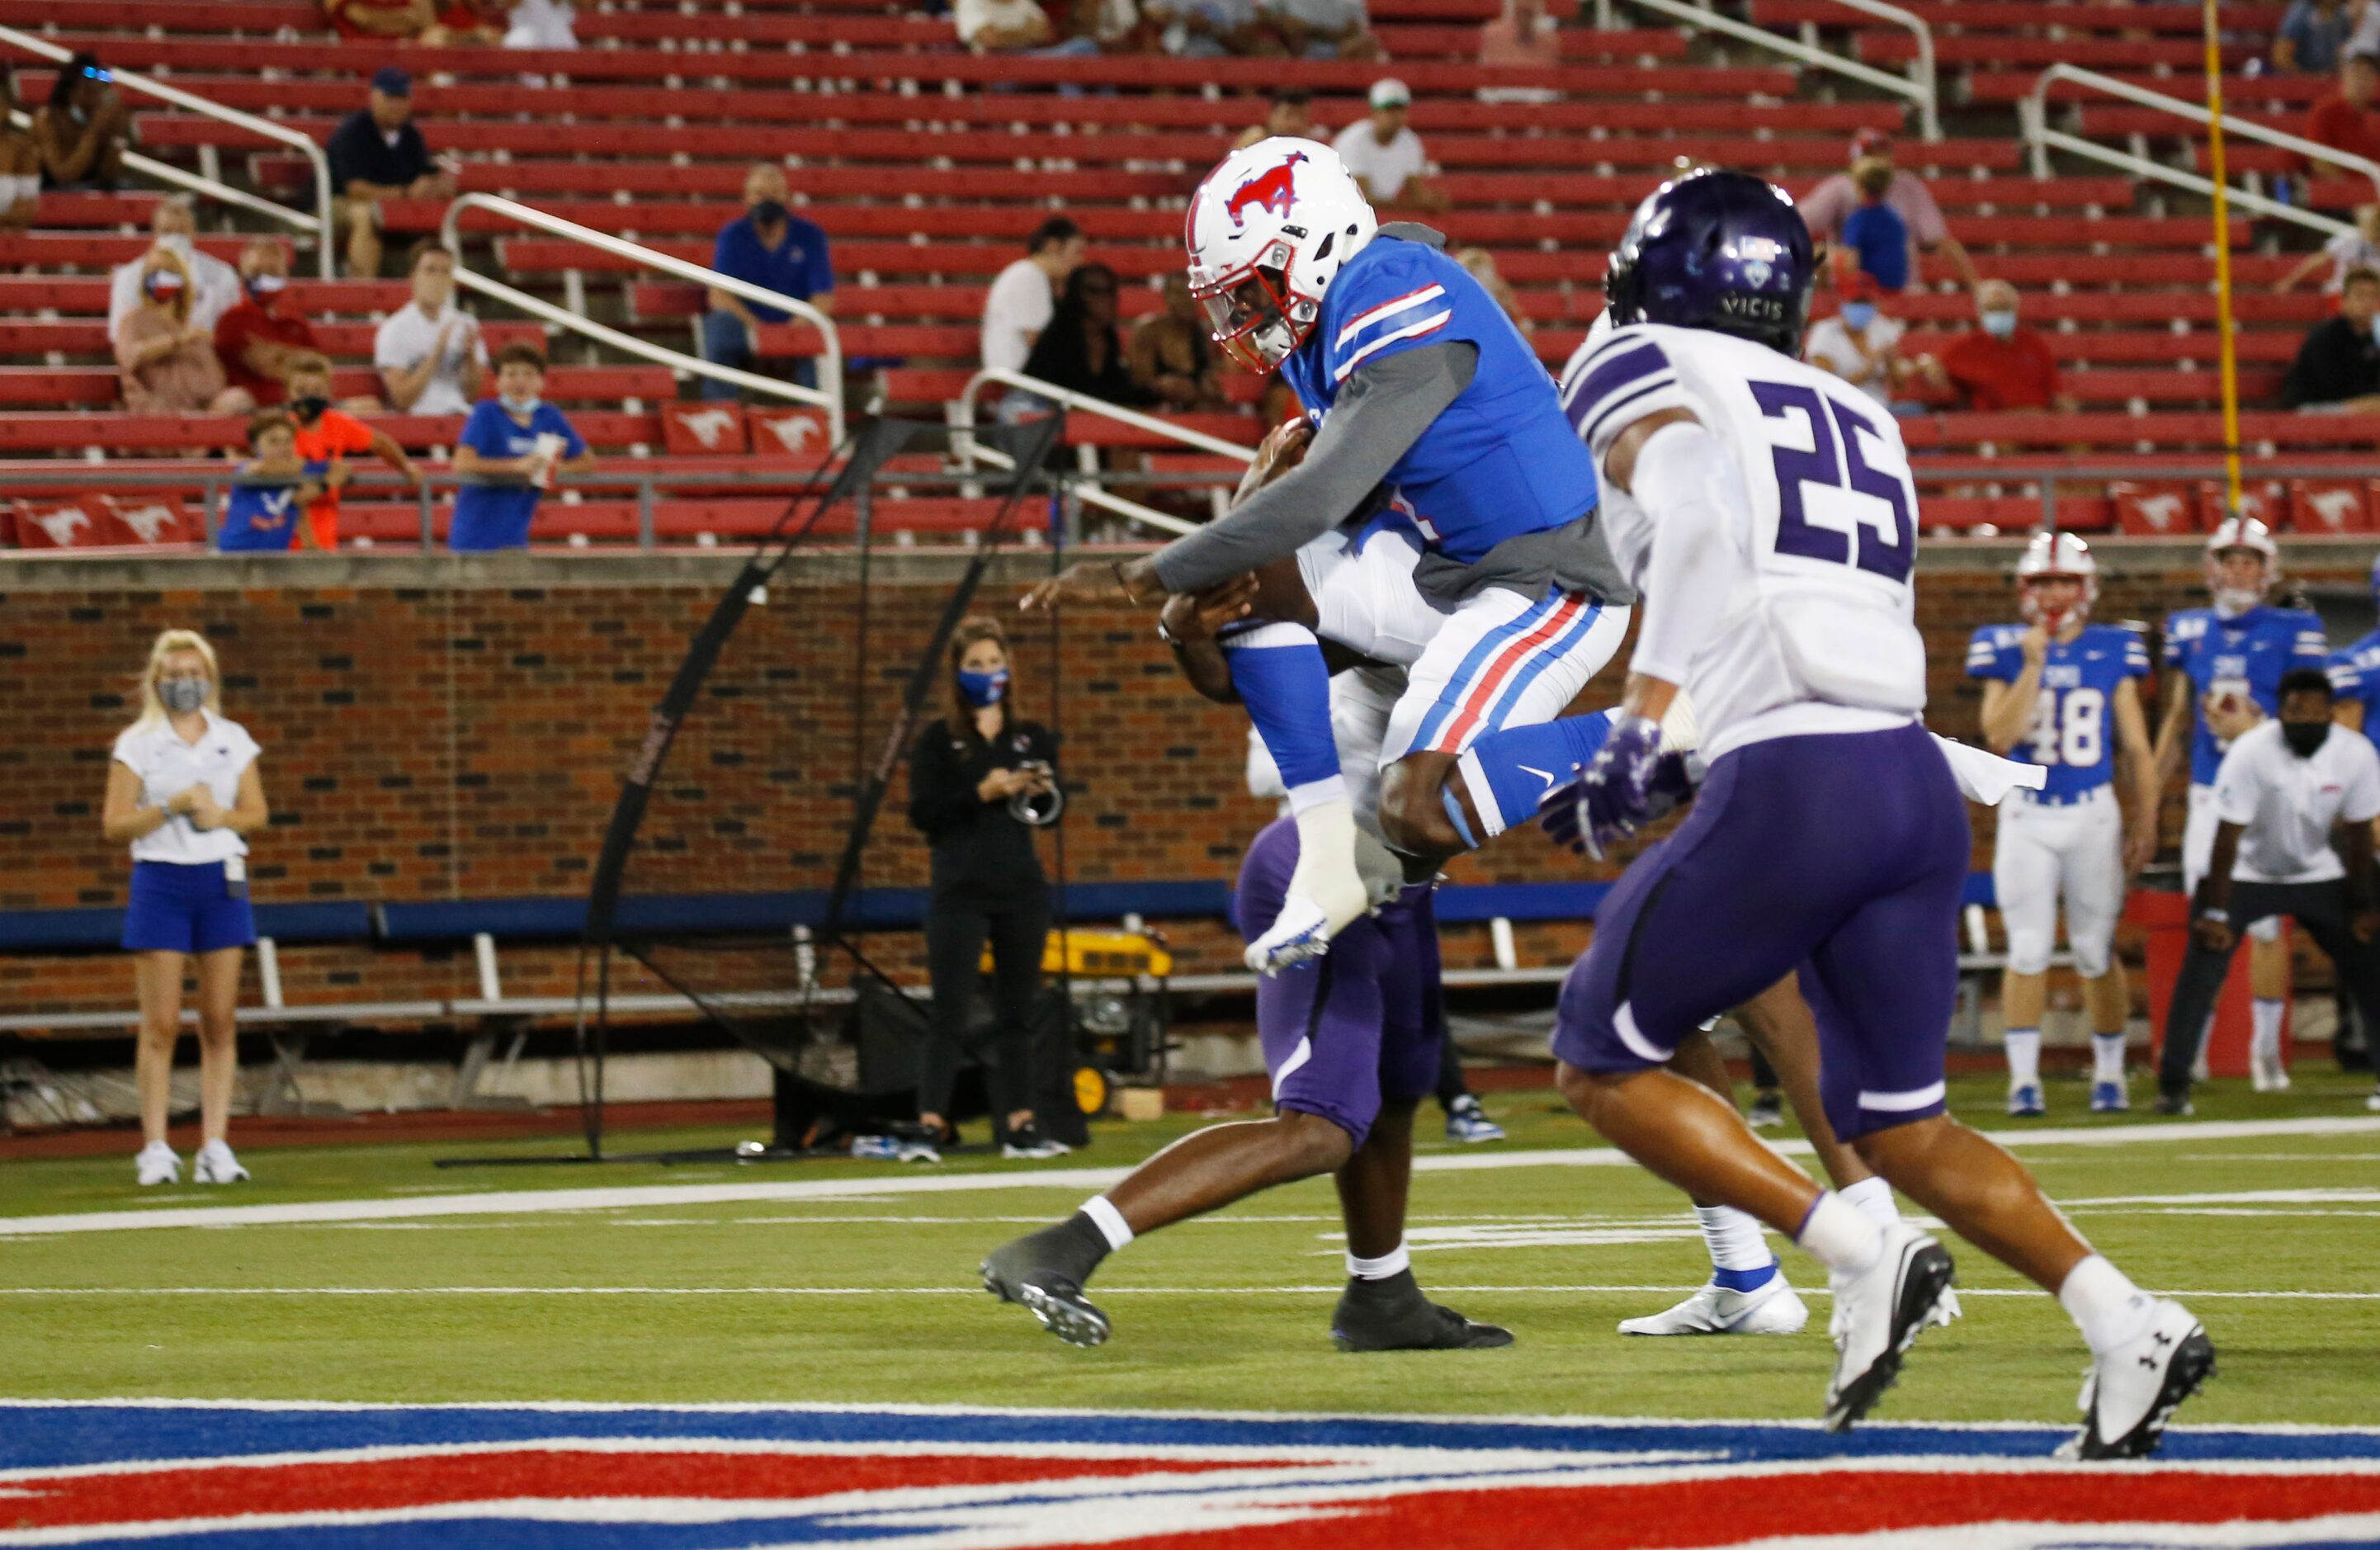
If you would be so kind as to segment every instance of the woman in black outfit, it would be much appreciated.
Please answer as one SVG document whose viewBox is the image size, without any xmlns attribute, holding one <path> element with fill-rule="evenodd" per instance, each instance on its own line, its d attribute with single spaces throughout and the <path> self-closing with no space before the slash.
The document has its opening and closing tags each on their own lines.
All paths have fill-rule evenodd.
<svg viewBox="0 0 2380 1550">
<path fill-rule="evenodd" d="M 1079 264 L 1069 275 L 1048 324 L 1038 336 L 1024 369 L 1026 373 L 1074 391 L 1127 406 L 1153 405 L 1158 397 L 1135 384 L 1118 331 L 1119 299 L 1116 272 L 1102 263 Z"/>
<path fill-rule="evenodd" d="M 1051 909 L 1029 825 L 1010 811 L 1013 798 L 1040 798 L 1053 790 L 1054 738 L 1045 727 L 1010 716 L 1010 676 L 1003 631 L 990 617 L 969 616 L 956 626 L 950 650 L 953 698 L 950 715 L 929 725 L 911 753 L 910 819 L 932 848 L 931 891 L 925 928 L 933 997 L 933 1033 L 921 1056 L 918 1095 L 919 1123 L 947 1139 L 955 1135 L 946 1121 L 984 946 L 990 940 L 994 966 L 996 1060 L 990 1074 L 993 1110 L 1005 1116 L 1005 1156 L 1050 1157 L 1069 1150 L 1041 1134 L 1033 1111 L 1029 1031 Z"/>
</svg>

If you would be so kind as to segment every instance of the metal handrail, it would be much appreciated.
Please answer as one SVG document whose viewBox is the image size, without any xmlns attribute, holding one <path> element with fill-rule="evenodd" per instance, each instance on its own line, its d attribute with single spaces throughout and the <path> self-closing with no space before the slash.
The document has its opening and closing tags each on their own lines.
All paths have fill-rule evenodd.
<svg viewBox="0 0 2380 1550">
<path fill-rule="evenodd" d="M 1900 76 L 1717 12 L 1706 3 L 1697 5 L 1685 0 L 1624 0 L 1631 4 L 1652 9 L 1695 28 L 1703 28 L 1774 51 L 1799 62 L 1839 74 L 1915 102 L 1919 114 L 1921 137 L 1927 141 L 1939 141 L 1938 89 L 1931 29 L 1920 17 L 1885 0 L 1833 0 L 1836 4 L 1910 30 L 1917 41 L 1917 56 L 1908 76 Z"/>
<path fill-rule="evenodd" d="M 147 175 L 160 177 L 315 232 L 322 278 L 334 278 L 334 192 L 327 157 L 322 147 L 305 135 L 267 119 L 233 109 L 134 73 L 110 67 L 115 81 L 128 90 L 166 102 L 302 152 L 313 166 L 318 211 L 312 218 L 209 180 L 178 173 L 163 163 L 128 151 L 126 162 Z M 56 64 L 71 61 L 73 53 L 35 35 L 0 25 L 0 42 Z"/>
<path fill-rule="evenodd" d="M 466 269 L 460 262 L 459 218 L 466 209 L 483 209 L 523 225 L 627 259 L 636 263 L 777 309 L 801 318 L 820 332 L 823 344 L 820 373 L 824 388 L 808 388 L 786 383 L 774 384 L 783 396 L 821 405 L 828 412 L 831 441 L 840 444 L 844 429 L 842 358 L 839 333 L 832 319 L 812 303 L 747 282 L 502 196 L 473 192 L 464 194 L 450 202 L 442 225 L 442 242 L 456 258 L 456 278 L 484 291 L 493 284 Z M 712 367 L 710 373 L 748 385 L 774 381 L 722 367 Z M 605 329 L 601 335 L 615 344 L 629 337 Z M 588 321 L 574 313 L 565 313 L 580 323 Z M 691 359 L 669 351 L 677 361 Z M 588 323 L 589 333 L 601 326 Z M 506 299 L 521 295 L 512 290 Z"/>
<path fill-rule="evenodd" d="M 953 406 L 954 449 L 964 468 L 978 458 L 1002 470 L 1014 470 L 1015 462 L 1007 454 L 974 440 L 978 400 L 984 387 L 996 384 L 1021 389 L 1070 409 L 1116 421 L 1212 454 L 1253 463 L 1256 450 L 1017 372 L 986 368 L 972 376 Z M 1081 501 L 1148 526 L 1182 535 L 1196 531 L 1197 525 L 1105 491 L 1095 484 L 1077 485 L 1073 492 Z"/>
<path fill-rule="evenodd" d="M 2204 127 L 2209 121 L 2208 105 L 2142 88 L 2114 77 L 2061 63 L 2045 68 L 2020 109 L 2023 133 L 2033 148 L 2034 176 L 2045 178 L 2049 176 L 2047 152 L 2054 140 L 2058 149 L 2074 150 L 2078 139 L 2048 128 L 2047 92 L 2053 83 L 2064 79 Z M 2220 119 L 2225 133 L 2290 150 L 2318 162 L 2361 172 L 2374 183 L 2375 198 L 2380 198 L 2380 163 L 2248 120 L 2224 114 Z M 2226 197 L 2246 201 L 2253 198 L 2231 191 Z M 2287 207 L 2272 206 L 2265 213 L 2274 214 Z M 2075 151 L 2077 154 L 2092 155 L 2093 151 Z M 2209 191 L 2213 184 L 2197 179 Z M 2326 229 L 2344 229 L 2334 222 Z M 2176 173 L 2180 169 L 2164 168 L 2163 173 Z"/>
</svg>

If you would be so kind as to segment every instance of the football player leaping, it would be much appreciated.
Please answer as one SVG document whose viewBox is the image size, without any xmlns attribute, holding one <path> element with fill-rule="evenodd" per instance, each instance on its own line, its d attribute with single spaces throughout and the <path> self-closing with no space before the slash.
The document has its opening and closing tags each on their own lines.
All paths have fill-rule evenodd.
<svg viewBox="0 0 2380 1550">
<path fill-rule="evenodd" d="M 1607 273 L 1615 333 L 1576 355 L 1563 375 L 1565 406 L 1606 478 L 1608 531 L 1615 558 L 1644 592 L 1644 621 L 1616 726 L 1594 764 L 1548 807 L 1597 845 L 1639 827 L 1660 752 L 1658 720 L 1682 688 L 1692 695 L 1709 772 L 1682 826 L 1638 858 L 1601 907 L 1594 943 L 1564 984 L 1553 1041 L 1564 1095 L 1606 1137 L 1691 1196 L 1750 1211 L 1828 1267 L 1838 1361 L 1826 1400 L 1827 1423 L 1848 1428 L 1876 1404 L 1953 1278 L 1949 1251 L 1907 1224 L 1881 1227 L 1762 1143 L 1727 1103 L 1660 1068 L 1698 1022 L 1797 971 L 1817 1018 L 1823 1101 L 1835 1129 L 1875 1169 L 1973 1243 L 2057 1295 L 2094 1353 L 2077 1456 L 2137 1457 L 2155 1448 L 2168 1417 L 2212 1372 L 2214 1348 L 2185 1307 L 2144 1293 L 2079 1237 L 2010 1154 L 1945 1112 L 1945 1052 L 1957 986 L 1955 922 L 1971 856 L 1967 812 L 1950 764 L 1920 724 L 1927 674 L 1912 586 L 1919 511 L 1899 428 L 1862 394 L 1798 360 L 1815 269 L 1808 229 L 1785 192 L 1744 173 L 1700 172 L 1666 184 L 1640 205 Z"/>
<path fill-rule="evenodd" d="M 1378 225 L 1362 190 L 1328 146 L 1277 137 L 1233 154 L 1213 169 L 1194 197 L 1185 224 L 1192 285 L 1225 352 L 1258 372 L 1281 371 L 1317 425 L 1301 463 L 1215 522 L 1143 560 L 1080 563 L 1030 592 L 1026 607 L 1121 597 L 1148 604 L 1285 566 L 1293 582 L 1300 548 L 1342 529 L 1342 558 L 1309 619 L 1254 618 L 1228 642 L 1232 683 L 1281 770 L 1299 834 L 1297 864 L 1277 922 L 1247 947 L 1249 966 L 1270 972 L 1326 950 L 1330 937 L 1366 909 L 1369 892 L 1356 867 L 1356 821 L 1331 741 L 1327 673 L 1311 622 L 1368 654 L 1408 665 L 1409 688 L 1394 707 L 1381 751 L 1380 829 L 1416 879 L 1471 844 L 1492 812 L 1531 812 L 1546 786 L 1586 755 L 1585 718 L 1554 721 L 1625 635 L 1628 601 L 1597 532 L 1594 465 L 1563 419 L 1551 381 L 1509 318 L 1427 227 Z M 1415 643 L 1410 658 L 1376 648 L 1374 637 Z"/>
<path fill-rule="evenodd" d="M 2003 982 L 2010 1115 L 2031 1117 L 2045 1112 L 2038 1061 L 2047 970 L 2063 894 L 2069 941 L 2084 991 L 2094 1045 L 2093 1113 L 2125 1110 L 2124 1038 L 2131 1006 L 2124 970 L 2110 951 L 2128 877 L 2153 859 L 2156 842 L 2158 781 L 2137 682 L 2151 671 L 2146 645 L 2134 631 L 2087 622 L 2098 592 L 2096 558 L 2079 537 L 2044 532 L 2034 536 L 2017 564 L 2016 581 L 2022 624 L 1985 625 L 1972 637 L 1966 671 L 1985 682 L 1982 721 L 1985 741 L 1995 750 L 2047 770 L 2043 789 L 2019 792 L 1999 810 L 1994 865 L 1995 886 L 2009 941 Z M 2119 772 L 2126 800 L 2118 800 Z"/>
</svg>

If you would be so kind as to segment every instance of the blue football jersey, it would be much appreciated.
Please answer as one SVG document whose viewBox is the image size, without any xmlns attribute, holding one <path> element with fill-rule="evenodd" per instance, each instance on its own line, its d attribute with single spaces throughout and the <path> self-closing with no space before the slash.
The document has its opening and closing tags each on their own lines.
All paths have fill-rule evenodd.
<svg viewBox="0 0 2380 1550">
<path fill-rule="evenodd" d="M 2193 785 L 2214 785 L 2224 751 L 2195 706 L 2198 698 L 2211 692 L 2247 693 L 2267 716 L 2278 715 L 2278 683 L 2284 674 L 2299 667 L 2326 668 L 2330 655 L 2321 620 L 2311 612 L 2260 606 L 2229 620 L 2221 619 L 2211 607 L 2180 610 L 2167 617 L 2164 633 L 2164 657 L 2167 666 L 2179 668 L 2189 680 L 2187 690 L 2193 698 L 2191 779 Z"/>
<path fill-rule="evenodd" d="M 2327 668 L 2338 701 L 2362 706 L 2363 733 L 2380 745 L 2380 629 L 2330 656 Z"/>
<path fill-rule="evenodd" d="M 2152 667 L 2146 645 L 2138 634 L 2117 626 L 2087 625 L 2072 641 L 2051 642 L 2046 654 L 2033 727 L 2027 738 L 2010 749 L 2008 758 L 2046 767 L 2045 798 L 2062 800 L 2107 785 L 2113 779 L 2116 742 L 2112 707 L 2119 686 L 2126 679 L 2146 677 Z M 2023 671 L 2022 638 L 2029 627 L 2020 624 L 1982 626 L 1972 637 L 1966 666 L 1970 677 L 2012 683 Z"/>
<path fill-rule="evenodd" d="M 1462 564 L 1475 562 L 1505 539 L 1564 526 L 1597 506 L 1597 485 L 1591 455 L 1572 432 L 1561 411 L 1553 381 L 1520 332 L 1483 287 L 1458 262 L 1425 242 L 1378 235 L 1340 271 L 1327 291 L 1316 327 L 1281 369 L 1318 426 L 1357 368 L 1407 350 L 1463 340 L 1479 353 L 1472 382 L 1391 468 L 1385 480 L 1394 506 L 1412 519 L 1427 546 Z"/>
<path fill-rule="evenodd" d="M 297 486 L 265 486 L 233 485 L 228 494 L 217 532 L 217 547 L 220 552 L 282 551 L 293 547 L 295 520 L 305 509 L 296 501 Z M 307 462 L 304 467 L 306 476 L 318 479 L 327 471 L 327 462 Z"/>
</svg>

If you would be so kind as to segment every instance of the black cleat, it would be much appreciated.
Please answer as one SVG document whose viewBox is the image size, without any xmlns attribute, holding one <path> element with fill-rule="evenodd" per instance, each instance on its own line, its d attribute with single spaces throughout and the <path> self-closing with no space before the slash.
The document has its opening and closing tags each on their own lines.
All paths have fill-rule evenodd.
<svg viewBox="0 0 2380 1550">
<path fill-rule="evenodd" d="M 1453 1310 L 1427 1300 L 1408 1271 L 1379 1281 L 1351 1280 L 1332 1317 L 1331 1338 L 1343 1350 L 1354 1352 L 1498 1349 L 1514 1344 L 1510 1330 L 1471 1321 Z"/>
<path fill-rule="evenodd" d="M 1043 1327 L 1068 1344 L 1089 1349 L 1107 1341 L 1111 1327 L 1106 1314 L 1087 1299 L 1080 1278 L 1051 1263 L 1064 1258 L 1065 1236 L 1073 1231 L 1072 1222 L 1015 1239 L 989 1254 L 978 1268 L 985 1288 L 1002 1301 L 1019 1304 L 1034 1314 Z"/>
</svg>

